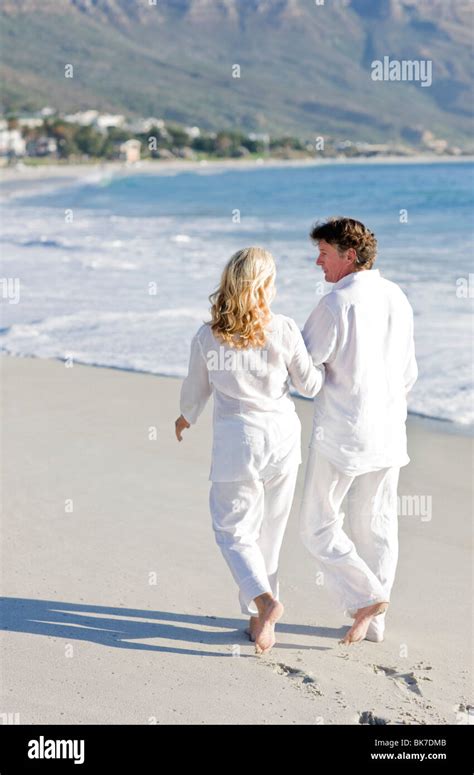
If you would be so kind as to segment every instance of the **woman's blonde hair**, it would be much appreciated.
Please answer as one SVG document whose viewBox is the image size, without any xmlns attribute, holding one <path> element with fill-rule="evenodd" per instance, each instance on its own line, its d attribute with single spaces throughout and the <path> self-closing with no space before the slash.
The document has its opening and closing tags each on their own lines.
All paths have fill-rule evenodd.
<svg viewBox="0 0 474 775">
<path fill-rule="evenodd" d="M 271 318 L 270 305 L 274 295 L 273 283 L 276 272 L 274 259 L 271 253 L 260 247 L 248 247 L 237 252 L 231 257 L 223 271 L 219 288 L 208 297 L 211 303 L 211 328 L 215 335 L 225 343 L 238 349 L 264 346 L 266 340 L 265 329 Z"/>
</svg>

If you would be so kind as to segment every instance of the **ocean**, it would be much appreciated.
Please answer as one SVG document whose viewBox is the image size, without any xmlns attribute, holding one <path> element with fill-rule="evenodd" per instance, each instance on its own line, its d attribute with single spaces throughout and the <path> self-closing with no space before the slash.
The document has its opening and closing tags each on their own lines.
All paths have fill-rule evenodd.
<svg viewBox="0 0 474 775">
<path fill-rule="evenodd" d="M 363 221 L 378 235 L 379 253 L 375 266 L 404 289 L 414 309 L 419 380 L 409 397 L 409 412 L 469 426 L 474 426 L 474 398 L 472 356 L 473 310 L 473 164 L 465 161 L 454 163 L 350 163 L 229 169 L 200 166 L 194 171 L 164 171 L 157 174 L 138 174 L 132 169 L 118 173 L 96 171 L 74 183 L 58 179 L 31 183 L 31 190 L 8 195 L 8 184 L 3 184 L 1 277 L 19 281 L 20 299 L 2 298 L 0 352 L 24 356 L 70 359 L 82 363 L 175 376 L 186 375 L 191 336 L 208 316 L 208 295 L 217 287 L 224 264 L 235 250 L 258 243 L 273 252 L 277 266 L 277 294 L 272 310 L 292 316 L 301 327 L 323 293 L 329 290 L 315 264 L 317 252 L 307 236 L 314 221 L 333 215 L 347 215 Z"/>
</svg>

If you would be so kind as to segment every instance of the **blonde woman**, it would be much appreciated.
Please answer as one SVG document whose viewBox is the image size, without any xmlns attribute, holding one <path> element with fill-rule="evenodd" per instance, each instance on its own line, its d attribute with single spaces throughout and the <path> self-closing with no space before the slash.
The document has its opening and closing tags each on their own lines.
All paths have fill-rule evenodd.
<svg viewBox="0 0 474 775">
<path fill-rule="evenodd" d="M 301 459 L 300 441 L 301 425 L 289 392 L 289 379 L 301 394 L 312 398 L 321 388 L 324 376 L 323 366 L 315 367 L 306 349 L 299 328 L 291 318 L 269 311 L 275 292 L 275 263 L 272 255 L 260 247 L 250 247 L 234 253 L 224 269 L 219 288 L 210 296 L 212 320 L 200 327 L 192 340 L 188 374 L 182 385 L 180 400 L 181 415 L 175 422 L 176 437 L 181 442 L 183 430 L 196 423 L 210 396 L 214 394 L 213 441 L 209 501 L 216 540 L 239 588 L 239 599 L 242 612 L 251 617 L 248 633 L 258 654 L 267 651 L 275 644 L 274 627 L 284 610 L 279 598 L 278 567 L 280 549 L 292 503 L 298 469 Z"/>
</svg>

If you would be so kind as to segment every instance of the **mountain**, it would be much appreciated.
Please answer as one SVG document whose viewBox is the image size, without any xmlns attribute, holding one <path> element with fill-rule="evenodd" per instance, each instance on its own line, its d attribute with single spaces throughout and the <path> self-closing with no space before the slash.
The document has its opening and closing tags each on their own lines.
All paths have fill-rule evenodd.
<svg viewBox="0 0 474 775">
<path fill-rule="evenodd" d="M 29 111 L 48 105 L 65 112 L 91 108 L 132 115 L 155 116 L 208 129 L 234 128 L 278 134 L 290 133 L 309 138 L 330 133 L 337 138 L 378 142 L 408 137 L 414 128 L 429 130 L 435 135 L 466 146 L 472 132 L 472 4 L 466 0 L 325 0 L 321 6 L 317 0 L 3 0 L 0 5 L 3 72 L 3 111 Z M 432 61 L 432 85 L 426 88 L 418 82 L 373 81 L 371 77 L 371 62 L 385 58 Z M 66 64 L 73 64 L 74 78 L 65 78 Z M 240 78 L 231 77 L 233 65 L 240 65 Z"/>
</svg>

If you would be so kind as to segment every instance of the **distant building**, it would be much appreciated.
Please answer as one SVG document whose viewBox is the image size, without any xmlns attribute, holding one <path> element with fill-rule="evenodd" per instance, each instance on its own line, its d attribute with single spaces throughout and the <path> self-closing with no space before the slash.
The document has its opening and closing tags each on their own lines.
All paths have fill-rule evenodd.
<svg viewBox="0 0 474 775">
<path fill-rule="evenodd" d="M 358 154 L 367 156 L 382 155 L 389 154 L 393 151 L 393 147 L 388 144 L 376 144 L 365 142 L 355 142 L 354 145 L 356 149 Z"/>
<path fill-rule="evenodd" d="M 251 141 L 255 142 L 259 142 L 263 143 L 265 153 L 269 153 L 270 143 L 271 139 L 269 133 L 250 133 L 248 136 Z"/>
<path fill-rule="evenodd" d="M 125 122 L 125 117 L 121 114 L 102 114 L 95 110 L 87 110 L 65 115 L 63 117 L 65 121 L 82 126 L 94 126 L 101 131 L 105 132 L 108 128 L 115 127 L 123 127 Z"/>
<path fill-rule="evenodd" d="M 17 122 L 20 127 L 26 127 L 31 129 L 43 126 L 43 118 L 39 117 L 35 115 L 36 116 L 21 116 L 17 118 Z"/>
<path fill-rule="evenodd" d="M 26 149 L 29 156 L 40 157 L 56 155 L 57 153 L 57 142 L 55 138 L 45 136 L 41 136 L 31 140 L 26 145 Z"/>
<path fill-rule="evenodd" d="M 105 131 L 110 128 L 120 128 L 124 126 L 125 122 L 125 116 L 118 114 L 99 114 L 93 122 L 98 129 L 102 131 Z"/>
<path fill-rule="evenodd" d="M 443 154 L 451 151 L 450 150 L 448 141 L 443 138 L 437 138 L 431 130 L 427 130 L 422 126 L 417 125 L 413 127 L 406 127 L 401 134 L 410 142 L 419 146 L 424 150 L 428 150 L 434 153 Z"/>
<path fill-rule="evenodd" d="M 353 142 L 349 140 L 346 140 L 335 143 L 335 151 L 344 151 L 354 146 Z"/>
<path fill-rule="evenodd" d="M 432 131 L 428 130 L 425 130 L 422 135 L 421 140 L 423 145 L 427 148 L 435 153 L 441 154 L 447 151 L 448 147 L 448 141 L 444 139 L 440 138 L 436 138 Z"/>
<path fill-rule="evenodd" d="M 76 124 L 83 126 L 89 126 L 93 124 L 96 120 L 100 113 L 96 110 L 87 110 L 65 115 L 63 117 L 64 121 L 71 123 Z"/>
<path fill-rule="evenodd" d="M 146 118 L 141 118 L 130 120 L 126 123 L 125 127 L 132 132 L 140 133 L 144 133 L 148 132 L 153 128 L 164 129 L 165 125 L 164 120 L 152 117 Z"/>
<path fill-rule="evenodd" d="M 334 148 L 337 153 L 350 157 L 368 157 L 391 155 L 402 156 L 412 154 L 409 148 L 400 144 L 393 144 L 371 143 L 364 141 L 355 141 L 345 140 L 334 143 Z"/>
<path fill-rule="evenodd" d="M 187 134 L 190 139 L 194 139 L 200 137 L 201 133 L 201 131 L 199 127 L 195 126 L 193 127 L 184 127 L 184 130 Z"/>
<path fill-rule="evenodd" d="M 38 113 L 38 115 L 43 117 L 44 118 L 50 117 L 56 114 L 57 110 L 52 108 L 48 106 L 44 106 Z"/>
<path fill-rule="evenodd" d="M 134 139 L 130 139 L 120 144 L 120 158 L 128 163 L 135 163 L 140 160 L 140 155 L 141 141 Z"/>
<path fill-rule="evenodd" d="M 0 129 L 0 156 L 22 156 L 26 155 L 26 144 L 19 129 Z"/>
</svg>

